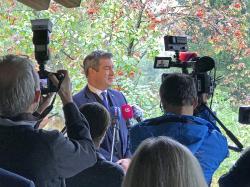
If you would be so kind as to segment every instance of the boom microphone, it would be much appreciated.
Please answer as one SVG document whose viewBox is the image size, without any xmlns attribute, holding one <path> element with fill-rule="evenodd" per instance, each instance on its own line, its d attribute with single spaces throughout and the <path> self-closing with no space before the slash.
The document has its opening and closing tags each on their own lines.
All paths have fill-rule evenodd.
<svg viewBox="0 0 250 187">
<path fill-rule="evenodd" d="M 199 58 L 196 62 L 194 68 L 195 71 L 198 72 L 206 72 L 211 70 L 215 67 L 215 63 L 214 59 L 208 56 L 206 56 Z"/>
</svg>

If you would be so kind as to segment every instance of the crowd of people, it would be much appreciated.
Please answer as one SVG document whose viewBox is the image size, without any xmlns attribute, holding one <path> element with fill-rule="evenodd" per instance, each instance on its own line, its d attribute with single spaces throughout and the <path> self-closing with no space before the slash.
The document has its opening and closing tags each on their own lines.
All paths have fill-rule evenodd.
<svg viewBox="0 0 250 187">
<path fill-rule="evenodd" d="M 121 107 L 128 102 L 121 92 L 111 89 L 114 78 L 114 66 L 111 53 L 97 50 L 86 56 L 83 62 L 83 68 L 88 84 L 78 93 L 72 96 L 71 80 L 66 70 L 57 71 L 64 76 L 62 82 L 53 74 L 49 74 L 49 78 L 57 88 L 62 103 L 67 133 L 66 135 L 56 130 L 51 131 L 45 130 L 40 126 L 39 113 L 43 112 L 46 101 L 41 102 L 41 94 L 39 77 L 33 66 L 32 61 L 27 58 L 15 55 L 8 55 L 0 58 L 0 168 L 0 187 L 61 187 L 65 186 L 74 187 L 191 187 L 201 187 L 210 186 L 213 175 L 223 161 L 229 154 L 227 140 L 220 131 L 212 119 L 207 119 L 203 110 L 201 114 L 195 110 L 199 104 L 198 97 L 194 80 L 188 75 L 174 73 L 167 76 L 160 86 L 160 100 L 164 115 L 143 121 L 128 129 L 127 121 L 122 117 L 118 119 L 118 126 L 116 136 L 114 136 L 114 125 L 111 113 L 112 107 Z M 219 183 L 220 187 L 245 187 L 250 186 L 250 182 L 248 169 L 250 165 L 249 150 L 246 150 L 230 171 L 220 178 Z"/>
</svg>

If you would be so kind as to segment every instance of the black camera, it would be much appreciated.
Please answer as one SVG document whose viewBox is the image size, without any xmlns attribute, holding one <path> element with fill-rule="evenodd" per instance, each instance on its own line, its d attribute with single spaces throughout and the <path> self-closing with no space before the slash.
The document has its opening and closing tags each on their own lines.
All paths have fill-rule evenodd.
<svg viewBox="0 0 250 187">
<path fill-rule="evenodd" d="M 33 35 L 33 42 L 35 50 L 35 58 L 37 61 L 39 65 L 39 70 L 38 72 L 40 80 L 41 94 L 47 94 L 53 92 L 57 92 L 59 88 L 59 87 L 54 86 L 50 79 L 49 80 L 48 76 L 51 72 L 46 71 L 45 68 L 46 63 L 50 60 L 50 53 L 49 48 L 50 38 L 50 34 L 52 31 L 52 24 L 50 20 L 48 19 L 39 19 L 35 20 L 31 20 Z M 55 73 L 51 73 L 56 76 L 59 81 L 59 86 L 62 81 L 63 81 L 64 76 L 63 74 Z"/>
<path fill-rule="evenodd" d="M 239 107 L 239 114 L 238 119 L 239 123 L 246 124 L 250 124 L 250 106 L 243 106 Z"/>
<path fill-rule="evenodd" d="M 215 67 L 215 63 L 213 59 L 210 57 L 206 56 L 202 57 L 198 57 L 196 53 L 190 52 L 188 52 L 187 39 L 186 37 L 180 36 L 164 36 L 164 39 L 165 51 L 174 51 L 175 53 L 174 57 L 155 57 L 154 66 L 154 68 L 168 68 L 175 67 L 182 68 L 182 73 L 188 74 L 193 77 L 194 81 L 195 81 L 198 94 L 206 93 L 210 95 L 211 94 L 213 93 L 215 85 L 213 78 L 208 74 L 208 71 L 210 71 Z M 163 73 L 165 74 L 162 74 L 162 82 L 169 74 Z M 188 68 L 192 68 L 193 71 L 190 73 L 188 72 Z"/>
</svg>

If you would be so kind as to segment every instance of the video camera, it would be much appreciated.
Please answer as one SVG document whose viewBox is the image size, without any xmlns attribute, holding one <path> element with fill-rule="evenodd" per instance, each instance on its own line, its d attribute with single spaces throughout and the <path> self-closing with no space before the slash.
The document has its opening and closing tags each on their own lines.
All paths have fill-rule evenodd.
<svg viewBox="0 0 250 187">
<path fill-rule="evenodd" d="M 35 58 L 37 61 L 39 65 L 39 70 L 38 72 L 40 79 L 41 94 L 47 94 L 53 92 L 57 92 L 59 88 L 59 87 L 54 86 L 50 79 L 49 80 L 48 76 L 51 72 L 46 71 L 45 69 L 45 65 L 50 59 L 50 53 L 48 45 L 49 45 L 50 41 L 50 34 L 52 31 L 52 24 L 50 20 L 48 19 L 38 19 L 36 20 L 31 20 L 33 35 L 33 42 L 35 49 Z M 56 76 L 59 81 L 59 86 L 62 81 L 63 81 L 64 75 L 59 73 L 51 73 Z"/>
<path fill-rule="evenodd" d="M 174 57 L 155 57 L 154 66 L 154 68 L 158 68 L 162 69 L 174 67 L 182 68 L 182 73 L 188 74 L 192 76 L 195 81 L 197 89 L 198 94 L 206 93 L 210 95 L 211 94 L 213 93 L 215 85 L 214 80 L 208 73 L 208 71 L 211 71 L 215 66 L 215 61 L 210 57 L 206 56 L 202 57 L 198 57 L 196 53 L 188 52 L 187 39 L 186 37 L 180 36 L 164 36 L 164 39 L 165 51 L 174 51 L 175 53 Z M 162 75 L 162 82 L 169 74 L 165 73 L 163 74 Z M 188 68 L 192 68 L 193 71 L 190 73 L 188 72 Z"/>
</svg>

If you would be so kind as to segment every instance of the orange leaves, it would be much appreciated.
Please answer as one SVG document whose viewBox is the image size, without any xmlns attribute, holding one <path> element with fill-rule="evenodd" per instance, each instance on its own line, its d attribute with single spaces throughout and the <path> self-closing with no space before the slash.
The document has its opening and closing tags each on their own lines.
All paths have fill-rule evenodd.
<svg viewBox="0 0 250 187">
<path fill-rule="evenodd" d="M 118 70 L 116 74 L 118 75 L 116 76 L 123 76 L 124 74 L 125 73 L 121 70 Z"/>
</svg>

